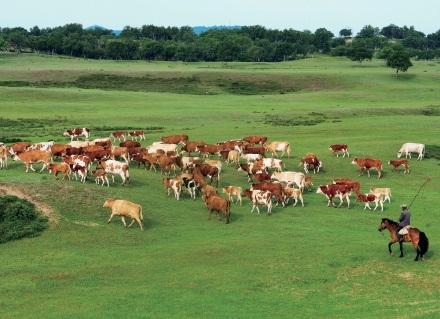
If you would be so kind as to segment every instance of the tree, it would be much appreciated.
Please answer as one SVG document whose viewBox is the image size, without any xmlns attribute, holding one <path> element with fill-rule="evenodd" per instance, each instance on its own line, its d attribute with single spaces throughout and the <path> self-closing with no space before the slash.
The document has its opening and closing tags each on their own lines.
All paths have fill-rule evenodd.
<svg viewBox="0 0 440 319">
<path fill-rule="evenodd" d="M 351 37 L 352 35 L 352 30 L 347 28 L 343 28 L 345 29 L 341 29 L 339 33 L 340 36 L 346 38 Z"/>
<path fill-rule="evenodd" d="M 399 71 L 406 72 L 413 64 L 411 63 L 409 54 L 401 47 L 395 47 L 392 52 L 391 52 L 387 58 L 387 66 L 396 69 L 396 76 L 398 76 Z"/>
<path fill-rule="evenodd" d="M 334 35 L 333 33 L 324 28 L 320 28 L 315 31 L 314 38 L 314 44 L 317 49 L 321 52 L 324 53 L 328 53 L 330 50 L 330 42 Z"/>
<path fill-rule="evenodd" d="M 390 39 L 401 39 L 404 37 L 404 33 L 403 29 L 393 24 L 391 24 L 387 26 L 382 28 L 382 29 L 380 32 L 380 34 Z"/>
<path fill-rule="evenodd" d="M 357 35 L 358 38 L 373 38 L 379 36 L 379 29 L 374 27 L 370 25 L 365 25 Z"/>
<path fill-rule="evenodd" d="M 354 61 L 358 61 L 360 63 L 364 60 L 366 59 L 371 60 L 373 56 L 373 49 L 370 48 L 368 41 L 361 39 L 356 39 L 352 44 L 351 49 L 350 47 L 347 51 L 347 57 Z"/>
</svg>

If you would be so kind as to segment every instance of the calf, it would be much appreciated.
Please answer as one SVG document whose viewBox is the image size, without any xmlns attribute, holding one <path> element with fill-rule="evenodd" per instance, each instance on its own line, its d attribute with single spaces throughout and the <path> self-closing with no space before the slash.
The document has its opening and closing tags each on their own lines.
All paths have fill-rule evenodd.
<svg viewBox="0 0 440 319">
<path fill-rule="evenodd" d="M 301 160 L 301 163 L 303 166 L 305 173 L 308 174 L 309 170 L 309 169 L 313 169 L 315 175 L 317 171 L 319 174 L 319 172 L 322 167 L 322 162 L 320 161 L 319 160 L 316 155 L 309 153 Z"/>
<path fill-rule="evenodd" d="M 108 223 L 110 223 L 112 218 L 116 215 L 121 217 L 122 222 L 126 228 L 131 227 L 135 221 L 139 224 L 142 231 L 143 229 L 143 219 L 142 208 L 140 205 L 124 200 L 118 200 L 110 198 L 104 202 L 103 207 L 106 208 L 111 208 L 111 214 Z M 127 226 L 125 219 L 126 216 L 132 219 L 131 223 Z"/>
<path fill-rule="evenodd" d="M 297 204 L 298 200 L 301 201 L 302 207 L 304 207 L 303 197 L 302 195 L 302 191 L 299 189 L 288 187 L 287 186 L 284 188 L 284 192 L 286 197 L 286 204 L 290 198 L 293 198 L 294 202 L 293 201 L 293 206 L 294 208 Z"/>
<path fill-rule="evenodd" d="M 368 177 L 370 177 L 370 170 L 376 170 L 378 173 L 378 179 L 382 178 L 381 177 L 382 171 L 382 164 L 381 160 L 368 158 L 354 158 L 352 162 L 353 165 L 357 165 L 359 167 L 361 174 L 362 175 L 365 169 L 368 173 Z"/>
<path fill-rule="evenodd" d="M 280 183 L 266 182 L 262 182 L 257 184 L 252 184 L 251 188 L 250 189 L 251 191 L 256 190 L 269 191 L 272 195 L 272 196 L 276 198 L 277 202 L 277 206 L 279 202 L 280 203 L 281 203 L 284 208 L 285 204 L 285 200 L 284 202 L 285 197 L 284 190 L 284 186 Z"/>
<path fill-rule="evenodd" d="M 280 157 L 283 157 L 286 153 L 289 159 L 290 158 L 291 152 L 290 144 L 286 141 L 275 141 L 265 145 L 265 147 L 266 151 L 271 153 L 273 157 L 274 156 L 278 156 L 278 152 L 282 152 L 281 153 Z"/>
<path fill-rule="evenodd" d="M 102 169 L 97 169 L 92 172 L 93 176 L 95 176 L 95 183 L 99 185 L 102 181 L 102 185 L 103 187 L 106 182 L 108 188 L 109 186 L 109 182 L 106 171 Z"/>
<path fill-rule="evenodd" d="M 304 184 L 305 188 L 307 188 L 308 191 L 311 191 L 312 189 L 313 184 L 312 177 L 313 176 L 305 176 Z"/>
<path fill-rule="evenodd" d="M 233 186 L 227 186 L 222 189 L 223 193 L 224 193 L 228 195 L 228 200 L 232 201 L 233 204 L 234 202 L 234 195 L 237 199 L 236 203 L 238 204 L 239 201 L 241 207 L 242 203 L 242 199 L 241 192 L 242 194 L 242 189 L 241 187 Z"/>
<path fill-rule="evenodd" d="M 172 190 L 177 201 L 178 199 L 179 201 L 181 192 L 182 187 L 182 183 L 178 179 L 168 178 L 164 178 L 163 180 L 163 184 L 168 196 L 169 196 Z"/>
<path fill-rule="evenodd" d="M 112 179 L 114 183 L 114 177 L 115 175 L 119 175 L 121 177 L 122 181 L 122 185 L 126 185 L 124 184 L 129 181 L 129 167 L 127 163 L 123 163 L 113 160 L 102 160 L 97 164 L 97 169 L 101 169 L 105 170 L 105 172 L 112 175 Z"/>
<path fill-rule="evenodd" d="M 43 167 L 40 171 L 40 173 L 50 164 L 51 160 L 51 154 L 48 152 L 37 150 L 33 150 L 29 151 L 26 151 L 22 153 L 14 155 L 13 160 L 16 161 L 22 161 L 24 164 L 26 168 L 26 173 L 28 173 L 30 167 L 31 171 L 35 171 L 34 167 L 33 169 L 33 164 L 39 163 L 43 163 Z"/>
<path fill-rule="evenodd" d="M 114 141 L 119 140 L 120 142 L 123 141 L 121 140 L 126 141 L 127 132 L 125 131 L 115 131 L 110 134 L 110 138 L 114 139 L 112 140 Z"/>
<path fill-rule="evenodd" d="M 194 174 L 183 173 L 176 177 L 176 179 L 180 181 L 182 186 L 186 188 L 192 199 L 196 199 L 196 191 L 198 184 L 195 179 L 193 175 Z M 207 187 L 206 183 L 202 185 Z M 203 180 L 203 175 L 202 178 Z"/>
<path fill-rule="evenodd" d="M 31 145 L 31 143 L 27 142 L 16 142 L 18 143 L 14 143 L 9 149 L 9 152 L 11 156 L 17 155 L 22 153 L 26 151 Z"/>
<path fill-rule="evenodd" d="M 368 208 L 370 211 L 371 209 L 371 207 L 369 205 L 370 202 L 374 202 L 375 204 L 374 212 L 376 210 L 379 204 L 380 204 L 381 208 L 381 211 L 383 211 L 383 200 L 381 195 L 369 194 L 364 194 L 358 193 L 357 196 L 357 201 L 365 203 L 364 210 Z"/>
<path fill-rule="evenodd" d="M 252 190 L 252 201 L 253 207 L 252 205 L 251 213 L 253 212 L 256 207 L 258 214 L 260 214 L 259 208 L 258 205 L 262 205 L 267 207 L 267 214 L 270 215 L 272 214 L 272 193 L 269 191 L 256 190 Z"/>
<path fill-rule="evenodd" d="M 230 222 L 230 212 L 231 202 L 218 195 L 213 195 L 209 196 L 204 196 L 203 198 L 206 205 L 209 211 L 209 215 L 208 219 L 211 219 L 211 215 L 214 210 L 218 215 L 220 220 L 222 215 L 223 216 L 224 216 L 226 225 Z"/>
<path fill-rule="evenodd" d="M 134 130 L 129 132 L 128 131 L 128 135 L 132 138 L 130 139 L 137 141 L 139 137 L 139 141 L 144 140 L 145 140 L 145 135 L 143 130 Z"/>
<path fill-rule="evenodd" d="M 344 178 L 341 178 L 333 180 L 333 184 L 345 185 L 350 188 L 350 190 L 354 191 L 355 193 L 359 193 L 360 191 L 360 184 L 358 181 L 350 179 Z"/>
<path fill-rule="evenodd" d="M 377 196 L 380 196 L 384 198 L 384 202 L 386 200 L 388 200 L 389 204 L 391 201 L 391 189 L 389 188 L 382 188 L 372 187 L 370 190 L 371 193 Z"/>
<path fill-rule="evenodd" d="M 0 169 L 7 168 L 8 152 L 8 150 L 6 146 L 2 145 L 0 145 Z"/>
<path fill-rule="evenodd" d="M 240 160 L 240 153 L 236 150 L 230 150 L 228 153 L 227 158 L 227 162 L 230 163 L 234 163 L 238 164 Z"/>
<path fill-rule="evenodd" d="M 409 174 L 409 169 L 410 169 L 409 165 L 408 160 L 404 159 L 402 160 L 392 160 L 388 161 L 388 165 L 392 165 L 394 169 L 395 170 L 397 170 L 401 165 L 404 169 L 404 174 Z"/>
<path fill-rule="evenodd" d="M 88 140 L 90 136 L 90 129 L 86 128 L 72 128 L 74 129 L 69 129 L 64 132 L 63 135 L 63 136 L 70 137 L 70 138 L 72 142 L 75 138 L 79 138 L 79 136 L 84 136 L 86 140 Z"/>
<path fill-rule="evenodd" d="M 336 197 L 340 199 L 340 203 L 338 207 L 340 207 L 343 203 L 344 198 L 345 198 L 347 202 L 347 206 L 349 209 L 350 201 L 349 197 L 351 193 L 351 192 L 350 188 L 348 186 L 344 185 L 332 184 L 328 184 L 330 185 L 320 185 L 318 188 L 316 193 L 321 194 L 323 194 L 328 200 L 328 208 L 330 205 L 335 206 L 333 202 L 333 198 Z"/>
<path fill-rule="evenodd" d="M 60 172 L 63 176 L 63 181 L 67 176 L 69 180 L 71 179 L 71 175 L 72 171 L 69 164 L 63 162 L 59 164 L 51 163 L 48 165 L 48 169 L 49 173 L 52 173 L 53 172 L 56 178 L 57 179 L 58 179 L 58 175 Z"/>
<path fill-rule="evenodd" d="M 339 153 L 343 152 L 343 156 L 345 159 L 345 156 L 349 157 L 348 146 L 347 144 L 333 144 L 329 146 L 329 150 L 330 150 L 334 153 L 332 154 L 336 154 L 337 157 L 339 157 Z"/>
</svg>

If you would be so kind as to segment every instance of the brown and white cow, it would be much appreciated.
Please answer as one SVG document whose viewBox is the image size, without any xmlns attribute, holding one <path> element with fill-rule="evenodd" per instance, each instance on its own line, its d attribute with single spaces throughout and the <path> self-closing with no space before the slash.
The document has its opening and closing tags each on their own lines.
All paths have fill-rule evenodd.
<svg viewBox="0 0 440 319">
<path fill-rule="evenodd" d="M 360 184 L 358 181 L 350 179 L 344 178 L 333 179 L 333 184 L 345 185 L 347 186 L 356 193 L 359 193 L 360 191 Z"/>
<path fill-rule="evenodd" d="M 306 174 L 308 174 L 309 170 L 309 169 L 313 169 L 314 174 L 316 174 L 316 172 L 320 173 L 319 172 L 322 167 L 322 163 L 317 157 L 315 154 L 309 153 L 301 160 L 301 163 L 303 167 Z"/>
<path fill-rule="evenodd" d="M 286 202 L 291 198 L 294 200 L 293 205 L 294 208 L 297 204 L 298 200 L 301 201 L 302 207 L 304 207 L 304 203 L 303 199 L 302 192 L 300 189 L 292 188 L 287 186 L 284 188 L 284 192 L 286 197 Z"/>
<path fill-rule="evenodd" d="M 404 169 L 404 174 L 409 174 L 410 169 L 408 161 L 409 160 L 403 159 L 399 160 L 392 160 L 388 161 L 388 165 L 392 165 L 394 169 L 395 170 L 397 170 L 401 165 Z"/>
<path fill-rule="evenodd" d="M 109 186 L 109 182 L 106 171 L 102 169 L 98 169 L 93 171 L 92 170 L 92 175 L 95 176 L 95 183 L 99 185 L 102 181 L 102 185 L 103 187 L 106 182 L 108 188 Z"/>
<path fill-rule="evenodd" d="M 187 152 L 190 157 L 191 155 L 192 152 L 197 152 L 197 148 L 201 146 L 206 145 L 206 143 L 202 141 L 187 141 L 187 142 L 181 149 L 182 151 Z"/>
<path fill-rule="evenodd" d="M 241 194 L 242 192 L 242 188 L 237 186 L 227 186 L 222 189 L 222 192 L 228 195 L 228 200 L 230 200 L 233 204 L 234 202 L 234 195 L 237 199 L 236 201 L 237 205 L 239 202 L 241 207 L 242 203 L 242 198 Z"/>
<path fill-rule="evenodd" d="M 391 203 L 391 188 L 383 187 L 385 188 L 372 187 L 370 190 L 371 193 L 377 196 L 380 196 L 384 198 L 384 202 L 386 200 L 388 200 L 389 203 Z"/>
<path fill-rule="evenodd" d="M 117 140 L 121 142 L 122 140 L 125 141 L 126 141 L 127 133 L 126 131 L 115 131 L 110 134 L 110 138 L 112 138 L 114 142 L 115 141 Z"/>
<path fill-rule="evenodd" d="M 28 147 L 27 150 L 28 151 L 33 150 L 37 150 L 46 151 L 46 152 L 50 151 L 52 147 L 55 143 L 54 141 L 50 141 L 46 142 L 43 142 L 35 143 Z"/>
<path fill-rule="evenodd" d="M 172 190 L 174 194 L 176 200 L 179 200 L 181 192 L 182 184 L 180 180 L 173 178 L 164 178 L 163 181 L 163 185 L 166 192 L 169 197 Z"/>
<path fill-rule="evenodd" d="M 188 141 L 188 135 L 184 134 L 180 134 L 182 135 L 173 135 L 161 137 L 161 141 L 164 143 L 169 144 L 186 144 Z"/>
<path fill-rule="evenodd" d="M 349 208 L 350 204 L 350 198 L 351 192 L 350 187 L 349 187 L 345 185 L 334 184 L 330 184 L 328 185 L 320 185 L 318 188 L 316 193 L 321 194 L 323 194 L 328 200 L 328 206 L 333 205 L 331 206 L 336 206 L 333 202 L 334 197 L 339 198 L 340 202 L 339 207 L 343 204 L 344 199 L 346 199 L 347 203 L 347 207 Z"/>
<path fill-rule="evenodd" d="M 88 140 L 90 136 L 90 129 L 86 128 L 72 128 L 74 129 L 69 129 L 64 132 L 63 135 L 63 136 L 70 137 L 71 141 L 73 141 L 76 137 L 78 140 L 79 136 L 84 136 L 86 140 Z"/>
<path fill-rule="evenodd" d="M 251 188 L 252 193 L 251 197 L 253 206 L 252 205 L 251 213 L 253 212 L 256 207 L 258 214 L 260 214 L 260 211 L 258 205 L 262 205 L 266 207 L 267 207 L 267 215 L 271 215 L 272 213 L 272 209 L 273 205 L 272 202 L 272 198 L 273 194 L 269 191 L 257 190 L 252 190 Z"/>
<path fill-rule="evenodd" d="M 97 168 L 98 169 L 104 169 L 106 173 L 111 174 L 113 182 L 114 182 L 114 177 L 115 175 L 119 175 L 121 177 L 122 181 L 122 185 L 125 185 L 126 182 L 129 182 L 129 166 L 127 163 L 123 163 L 115 160 L 103 160 L 98 163 Z"/>
<path fill-rule="evenodd" d="M 26 173 L 28 173 L 30 167 L 31 171 L 35 171 L 34 167 L 33 169 L 33 164 L 39 163 L 43 163 L 43 167 L 40 171 L 40 173 L 46 168 L 47 168 L 51 161 L 51 154 L 48 152 L 37 150 L 33 150 L 29 151 L 26 151 L 22 153 L 14 155 L 13 160 L 16 161 L 22 161 L 25 165 L 26 169 Z"/>
<path fill-rule="evenodd" d="M 206 158 L 210 156 L 208 155 L 214 155 L 218 153 L 219 151 L 219 146 L 214 144 L 204 144 L 206 145 L 201 145 L 197 146 L 196 151 L 200 152 L 202 158 Z"/>
<path fill-rule="evenodd" d="M 348 145 L 346 144 L 333 144 L 329 146 L 329 150 L 330 150 L 334 153 L 332 154 L 336 154 L 337 157 L 339 157 L 339 153 L 343 152 L 343 156 L 345 159 L 345 156 L 349 157 Z"/>
<path fill-rule="evenodd" d="M 371 209 L 371 207 L 369 205 L 370 202 L 374 202 L 375 204 L 374 212 L 377 209 L 379 204 L 380 204 L 381 208 L 381 211 L 383 211 L 383 199 L 381 195 L 369 194 L 364 194 L 358 193 L 357 196 L 357 201 L 365 203 L 364 210 L 368 208 L 370 211 Z"/>
<path fill-rule="evenodd" d="M 380 179 L 382 174 L 382 161 L 377 159 L 365 158 L 354 158 L 352 162 L 353 165 L 357 165 L 360 168 L 361 176 L 365 170 L 367 171 L 368 175 L 369 178 L 370 176 L 370 170 L 376 170 L 378 173 L 378 179 Z"/>
<path fill-rule="evenodd" d="M 51 163 L 48 165 L 48 169 L 49 173 L 52 173 L 53 172 L 56 178 L 57 180 L 58 178 L 58 174 L 60 174 L 60 172 L 63 176 L 63 180 L 67 177 L 70 181 L 72 171 L 69 164 L 63 162 L 61 163 Z"/>
<path fill-rule="evenodd" d="M 143 130 L 132 130 L 134 131 L 129 131 L 128 134 L 131 138 L 133 140 L 137 141 L 139 138 L 139 141 L 144 140 L 145 140 L 145 135 Z"/>
<path fill-rule="evenodd" d="M 253 136 L 248 136 L 243 138 L 243 141 L 245 141 L 251 144 L 262 144 L 266 143 L 267 139 L 267 137 L 266 136 L 258 135 L 251 135 Z"/>
<path fill-rule="evenodd" d="M 262 183 L 252 184 L 252 185 L 250 189 L 251 191 L 256 190 L 268 191 L 276 198 L 277 202 L 277 203 L 281 203 L 284 208 L 285 204 L 284 198 L 285 200 L 284 188 L 283 184 L 274 182 L 260 182 Z"/>
</svg>

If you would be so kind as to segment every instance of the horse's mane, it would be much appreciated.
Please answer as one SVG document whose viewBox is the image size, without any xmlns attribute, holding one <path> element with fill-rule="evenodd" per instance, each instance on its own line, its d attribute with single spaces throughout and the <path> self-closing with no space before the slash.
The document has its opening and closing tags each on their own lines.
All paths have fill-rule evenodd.
<svg viewBox="0 0 440 319">
<path fill-rule="evenodd" d="M 385 222 L 386 221 L 391 224 L 396 226 L 400 224 L 396 222 L 387 218 L 382 218 L 382 222 Z"/>
</svg>

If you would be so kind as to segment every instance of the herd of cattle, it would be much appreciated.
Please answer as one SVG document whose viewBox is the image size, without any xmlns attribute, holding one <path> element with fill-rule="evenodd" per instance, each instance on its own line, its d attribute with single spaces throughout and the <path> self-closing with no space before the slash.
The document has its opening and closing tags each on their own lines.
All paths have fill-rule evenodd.
<svg viewBox="0 0 440 319">
<path fill-rule="evenodd" d="M 252 212 L 256 209 L 259 214 L 259 206 L 265 206 L 270 216 L 274 204 L 285 206 L 291 199 L 295 207 L 299 201 L 304 208 L 303 192 L 311 190 L 313 185 L 312 178 L 308 173 L 318 174 L 323 168 L 323 164 L 314 153 L 308 153 L 301 159 L 300 165 L 305 172 L 286 171 L 282 156 L 291 157 L 291 147 L 287 141 L 278 141 L 268 142 L 266 136 L 254 135 L 235 140 L 231 140 L 210 144 L 203 141 L 190 141 L 186 134 L 166 136 L 146 147 L 142 147 L 140 142 L 145 139 L 144 132 L 139 130 L 129 132 L 121 131 L 114 132 L 107 138 L 101 138 L 89 141 L 90 132 L 89 128 L 76 128 L 65 131 L 63 135 L 72 139 L 68 144 L 57 144 L 52 141 L 39 143 L 19 142 L 9 146 L 0 142 L 0 168 L 7 168 L 8 156 L 24 163 L 27 172 L 34 169 L 32 164 L 43 163 L 40 173 L 46 169 L 57 177 L 61 175 L 70 180 L 72 176 L 84 183 L 89 175 L 94 177 L 95 183 L 109 186 L 109 176 L 114 183 L 114 176 L 121 177 L 123 185 L 130 180 L 130 164 L 134 162 L 138 168 L 142 165 L 147 169 L 157 171 L 167 175 L 163 180 L 165 191 L 179 200 L 184 189 L 193 200 L 200 194 L 209 212 L 209 219 L 213 211 L 228 224 L 230 220 L 231 203 L 235 201 L 241 205 L 243 196 L 249 198 L 252 204 Z M 371 188 L 369 194 L 362 194 L 359 181 L 342 178 L 332 181 L 328 184 L 318 186 L 316 193 L 322 194 L 328 199 L 328 206 L 335 206 L 334 199 L 339 199 L 339 208 L 345 201 L 350 207 L 350 198 L 354 191 L 357 201 L 364 203 L 364 209 L 371 209 L 370 202 L 375 204 L 374 211 L 380 206 L 383 211 L 383 201 L 391 201 L 391 188 Z M 246 189 L 232 185 L 222 188 L 222 192 L 227 195 L 227 199 L 220 195 L 217 189 L 224 163 L 236 165 L 238 171 L 246 174 L 250 187 Z M 112 214 L 109 222 L 114 215 L 120 215 L 125 226 L 124 216 L 132 218 L 131 226 L 135 220 L 142 226 L 142 209 L 139 205 L 122 200 L 108 199 L 103 206 L 112 208 Z M 418 154 L 418 161 L 423 159 L 425 148 L 423 144 L 405 143 L 397 153 L 397 159 L 388 162 L 395 170 L 403 166 L 404 175 L 410 171 L 408 160 L 413 152 Z M 381 160 L 372 158 L 353 158 L 351 163 L 357 166 L 362 174 L 366 171 L 369 177 L 373 169 L 381 179 L 383 168 Z M 328 147 L 337 156 L 350 157 L 348 144 L 335 144 Z M 86 141 L 78 141 L 79 136 L 84 136 Z M 406 159 L 400 159 L 404 154 Z"/>
</svg>

